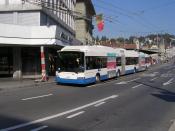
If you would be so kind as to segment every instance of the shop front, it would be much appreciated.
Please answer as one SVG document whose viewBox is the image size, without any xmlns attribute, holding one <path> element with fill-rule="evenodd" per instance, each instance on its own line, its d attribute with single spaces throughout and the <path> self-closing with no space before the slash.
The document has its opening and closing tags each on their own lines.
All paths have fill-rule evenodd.
<svg viewBox="0 0 175 131">
<path fill-rule="evenodd" d="M 55 75 L 56 67 L 56 63 L 57 51 L 61 49 L 63 47 L 67 45 L 70 45 L 70 41 L 63 40 L 60 36 L 59 28 L 56 26 L 24 26 L 16 25 L 0 24 L 0 28 L 2 29 L 3 28 L 7 30 L 1 30 L 0 33 L 0 77 L 12 77 L 16 79 L 29 78 L 41 78 L 43 75 L 43 70 L 49 75 L 53 76 Z M 42 49 L 44 49 L 44 52 L 42 52 Z M 13 32 L 11 31 L 13 28 Z"/>
</svg>

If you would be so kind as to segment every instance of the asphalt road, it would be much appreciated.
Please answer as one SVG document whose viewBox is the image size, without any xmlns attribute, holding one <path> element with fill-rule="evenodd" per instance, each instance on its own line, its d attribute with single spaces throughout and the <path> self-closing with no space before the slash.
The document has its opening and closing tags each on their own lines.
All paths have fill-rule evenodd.
<svg viewBox="0 0 175 131">
<path fill-rule="evenodd" d="M 22 88 L 0 92 L 0 131 L 8 131 L 12 130 L 19 131 L 73 131 L 81 130 L 90 131 L 168 131 L 175 118 L 175 65 L 170 63 L 151 68 L 147 71 L 142 72 L 121 77 L 85 87 L 70 86 L 62 85 L 57 85 L 54 83 L 47 85 L 43 85 L 39 87 L 32 87 Z"/>
</svg>

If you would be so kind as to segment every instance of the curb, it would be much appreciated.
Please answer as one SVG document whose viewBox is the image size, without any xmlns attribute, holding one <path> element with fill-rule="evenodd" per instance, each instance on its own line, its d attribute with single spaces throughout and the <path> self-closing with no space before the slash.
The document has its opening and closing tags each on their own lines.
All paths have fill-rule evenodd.
<svg viewBox="0 0 175 131">
<path fill-rule="evenodd" d="M 36 87 L 37 87 L 37 88 L 42 86 L 43 85 L 47 85 L 52 84 L 57 82 L 53 81 L 50 81 L 52 82 L 39 82 L 35 83 L 35 82 L 31 84 L 25 85 L 21 85 L 14 87 L 10 88 L 12 87 L 2 88 L 0 88 L 0 93 L 3 92 L 17 89 L 22 88 Z"/>
</svg>

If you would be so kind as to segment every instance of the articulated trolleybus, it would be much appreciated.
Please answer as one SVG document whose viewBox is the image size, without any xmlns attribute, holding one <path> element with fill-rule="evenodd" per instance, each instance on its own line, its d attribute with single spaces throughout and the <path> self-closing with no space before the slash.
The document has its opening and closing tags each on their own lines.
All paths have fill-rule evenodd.
<svg viewBox="0 0 175 131">
<path fill-rule="evenodd" d="M 126 50 L 122 48 L 116 48 L 115 50 L 118 55 L 116 58 L 116 64 L 117 64 L 116 68 L 117 76 L 129 74 L 134 73 L 140 71 L 142 71 L 146 69 L 145 58 L 145 54 L 134 50 Z"/>
<path fill-rule="evenodd" d="M 67 46 L 62 49 L 62 50 L 58 52 L 58 68 L 56 72 L 56 82 L 59 83 L 79 84 L 86 84 L 98 82 L 102 80 L 106 80 L 110 78 L 116 77 L 116 52 L 114 48 L 103 46 Z"/>
</svg>

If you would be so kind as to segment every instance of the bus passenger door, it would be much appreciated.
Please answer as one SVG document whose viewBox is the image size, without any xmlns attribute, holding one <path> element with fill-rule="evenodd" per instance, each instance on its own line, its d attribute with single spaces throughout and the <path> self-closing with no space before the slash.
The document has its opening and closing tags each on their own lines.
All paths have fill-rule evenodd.
<svg viewBox="0 0 175 131">
<path fill-rule="evenodd" d="M 116 77 L 116 54 L 114 53 L 108 53 L 107 56 L 107 72 L 108 78 L 111 78 Z"/>
<path fill-rule="evenodd" d="M 125 73 L 126 60 L 125 56 L 124 51 L 120 51 L 121 53 L 121 66 L 122 67 L 121 70 L 122 68 L 121 73 L 123 76 Z"/>
</svg>

